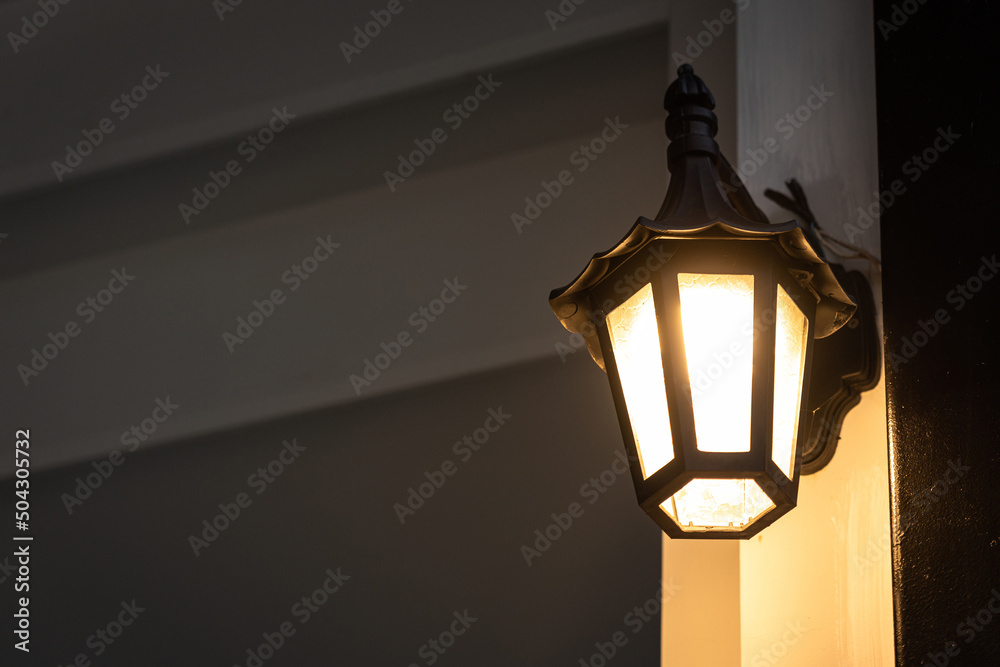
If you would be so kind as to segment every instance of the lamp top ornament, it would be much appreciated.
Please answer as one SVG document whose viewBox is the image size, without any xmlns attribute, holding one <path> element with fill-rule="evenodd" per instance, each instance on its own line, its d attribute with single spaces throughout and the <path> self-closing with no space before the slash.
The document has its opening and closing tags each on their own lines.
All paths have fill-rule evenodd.
<svg viewBox="0 0 1000 667">
<path fill-rule="evenodd" d="M 669 86 L 664 97 L 664 108 L 669 112 L 665 124 L 667 136 L 671 142 L 668 148 L 668 165 L 683 153 L 689 150 L 700 150 L 718 158 L 720 154 L 719 147 L 714 138 L 718 130 L 717 117 L 713 111 L 716 105 L 714 97 L 703 80 L 695 75 L 692 65 L 684 64 L 678 68 L 678 77 Z"/>
<path fill-rule="evenodd" d="M 678 76 L 667 89 L 663 103 L 668 113 L 665 123 L 666 134 L 670 141 L 667 153 L 668 169 L 671 175 L 665 199 L 655 219 L 640 217 L 623 239 L 606 252 L 596 254 L 573 282 L 550 293 L 549 302 L 555 314 L 569 331 L 582 335 L 594 360 L 604 369 L 603 354 L 594 324 L 607 314 L 603 304 L 593 302 L 592 290 L 609 278 L 629 260 L 653 242 L 687 243 L 706 240 L 733 240 L 769 242 L 796 281 L 816 299 L 815 338 L 824 338 L 843 326 L 856 311 L 856 304 L 841 286 L 830 267 L 808 240 L 798 222 L 771 223 L 753 201 L 739 176 L 722 154 L 714 137 L 718 130 L 714 96 L 689 64 L 678 67 Z"/>
</svg>

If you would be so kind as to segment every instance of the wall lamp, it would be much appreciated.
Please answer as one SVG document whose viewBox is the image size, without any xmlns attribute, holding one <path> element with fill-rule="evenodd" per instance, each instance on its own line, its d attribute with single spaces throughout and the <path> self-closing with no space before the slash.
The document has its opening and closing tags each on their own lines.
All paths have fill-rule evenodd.
<svg viewBox="0 0 1000 667">
<path fill-rule="evenodd" d="M 870 286 L 862 274 L 826 261 L 821 231 L 797 182 L 788 181 L 791 197 L 768 190 L 767 195 L 803 220 L 770 224 L 716 144 L 717 122 L 713 95 L 687 64 L 666 91 L 669 185 L 664 202 L 654 221 L 641 216 L 625 237 L 609 251 L 595 255 L 575 281 L 550 293 L 550 307 L 568 330 L 582 335 L 594 360 L 607 373 L 640 507 L 673 538 L 749 538 L 795 507 L 800 476 L 822 469 L 834 454 L 844 416 L 880 378 L 880 349 Z"/>
</svg>

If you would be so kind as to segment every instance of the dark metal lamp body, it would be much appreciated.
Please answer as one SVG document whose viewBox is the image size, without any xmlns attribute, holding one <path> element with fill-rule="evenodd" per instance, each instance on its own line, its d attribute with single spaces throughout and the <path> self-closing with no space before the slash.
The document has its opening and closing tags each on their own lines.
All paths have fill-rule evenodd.
<svg viewBox="0 0 1000 667">
<path fill-rule="evenodd" d="M 656 220 L 640 217 L 623 240 L 607 252 L 595 255 L 574 282 L 550 293 L 550 305 L 567 330 L 582 334 L 595 361 L 607 371 L 640 506 L 672 537 L 717 539 L 750 538 L 796 505 L 799 474 L 817 471 L 833 454 L 844 413 L 859 400 L 858 394 L 878 381 L 878 338 L 874 328 L 871 293 L 863 277 L 826 262 L 796 221 L 770 225 L 719 150 L 714 137 L 718 129 L 712 95 L 689 66 L 682 66 L 665 97 L 670 186 Z M 693 410 L 692 379 L 688 375 L 681 325 L 678 278 L 689 274 L 741 274 L 753 277 L 753 370 L 749 451 L 727 452 L 699 450 Z M 672 436 L 672 458 L 658 469 L 644 471 L 606 316 L 634 296 L 639 284 L 650 286 L 656 314 L 669 422 L 663 426 Z M 788 475 L 776 464 L 771 449 L 776 345 L 774 319 L 777 294 L 783 291 L 808 320 L 797 441 Z M 737 479 L 757 484 L 774 507 L 747 523 L 697 531 L 680 525 L 672 498 L 693 480 Z M 844 327 L 854 316 L 861 326 Z"/>
</svg>

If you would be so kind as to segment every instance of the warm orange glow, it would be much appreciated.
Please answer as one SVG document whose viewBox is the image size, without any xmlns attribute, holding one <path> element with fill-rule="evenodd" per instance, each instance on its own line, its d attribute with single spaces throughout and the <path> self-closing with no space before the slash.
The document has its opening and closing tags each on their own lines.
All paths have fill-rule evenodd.
<svg viewBox="0 0 1000 667">
<path fill-rule="evenodd" d="M 755 481 L 744 479 L 694 479 L 687 483 L 682 489 L 662 503 L 660 507 L 685 531 L 691 532 L 706 531 L 740 531 L 776 506 Z"/>
<path fill-rule="evenodd" d="M 775 349 L 774 390 L 772 453 L 773 461 L 790 480 L 794 470 L 795 450 L 802 391 L 805 358 L 808 330 L 808 322 L 806 317 L 782 287 L 778 284 Z"/>
<path fill-rule="evenodd" d="M 647 284 L 606 316 L 615 359 L 644 478 L 648 477 L 674 459 L 664 380 L 659 335 L 651 285 Z"/>
<path fill-rule="evenodd" d="M 753 275 L 698 274 L 680 273 L 678 277 L 682 330 L 693 403 L 697 449 L 709 452 L 750 452 L 752 382 L 754 289 Z"/>
</svg>

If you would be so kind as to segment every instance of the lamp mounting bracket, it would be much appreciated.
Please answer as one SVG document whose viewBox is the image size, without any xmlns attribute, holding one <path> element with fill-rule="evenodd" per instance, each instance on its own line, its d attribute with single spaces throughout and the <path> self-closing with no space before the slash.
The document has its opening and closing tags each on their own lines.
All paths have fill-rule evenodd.
<svg viewBox="0 0 1000 667">
<path fill-rule="evenodd" d="M 801 417 L 809 420 L 805 430 L 807 438 L 802 448 L 801 474 L 811 474 L 817 472 L 827 465 L 835 453 L 846 413 L 860 402 L 862 392 L 873 389 L 878 383 L 881 375 L 881 347 L 874 301 L 869 283 L 861 272 L 847 270 L 840 264 L 831 263 L 830 266 L 841 285 L 856 301 L 857 309 L 848 323 L 827 337 L 816 340 L 808 392 L 808 408 Z"/>
</svg>

